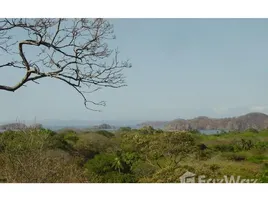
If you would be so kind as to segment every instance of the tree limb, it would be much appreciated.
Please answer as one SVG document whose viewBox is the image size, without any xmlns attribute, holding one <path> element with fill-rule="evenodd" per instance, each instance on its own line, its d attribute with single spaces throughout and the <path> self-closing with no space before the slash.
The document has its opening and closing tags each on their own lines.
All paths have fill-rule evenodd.
<svg viewBox="0 0 268 200">
<path fill-rule="evenodd" d="M 96 111 L 96 109 L 88 108 L 87 103 L 97 106 L 105 106 L 105 102 L 103 101 L 97 103 L 87 99 L 86 94 L 92 93 L 106 87 L 114 88 L 118 88 L 126 86 L 124 77 L 122 71 L 126 68 L 130 68 L 131 64 L 127 61 L 123 62 L 118 62 L 118 51 L 109 50 L 107 41 L 114 38 L 113 31 L 113 27 L 107 20 L 101 19 L 51 19 L 41 18 L 39 19 L 4 19 L 0 21 L 0 49 L 5 53 L 12 53 L 15 60 L 0 64 L 0 69 L 4 68 L 21 69 L 25 69 L 25 74 L 20 81 L 12 86 L 0 85 L 0 90 L 15 91 L 30 81 L 36 83 L 37 80 L 47 77 L 61 81 L 72 87 L 80 94 L 84 101 L 86 108 Z M 14 28 L 24 32 L 25 40 L 17 41 L 15 37 L 10 33 Z M 35 55 L 28 55 L 24 53 L 30 48 L 34 48 Z M 112 55 L 114 55 L 114 59 L 110 60 Z M 16 46 L 17 42 L 20 45 Z"/>
</svg>

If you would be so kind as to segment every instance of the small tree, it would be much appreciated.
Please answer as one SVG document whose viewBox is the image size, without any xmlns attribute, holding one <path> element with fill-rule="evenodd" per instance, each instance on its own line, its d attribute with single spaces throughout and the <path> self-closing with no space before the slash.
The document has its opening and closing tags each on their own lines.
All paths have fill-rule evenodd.
<svg viewBox="0 0 268 200">
<path fill-rule="evenodd" d="M 21 80 L 12 86 L 4 85 L 0 85 L 0 90 L 10 91 L 13 92 L 30 82 L 38 83 L 37 81 L 44 78 L 52 78 L 63 82 L 73 88 L 82 96 L 86 108 L 93 110 L 87 106 L 87 102 L 96 105 L 105 105 L 105 101 L 95 102 L 87 99 L 85 94 L 94 92 L 104 87 L 117 88 L 125 86 L 125 79 L 122 73 L 122 69 L 131 67 L 129 61 L 119 62 L 118 57 L 118 50 L 114 51 L 108 48 L 107 41 L 116 37 L 113 34 L 113 27 L 107 20 L 101 19 L 53 19 L 40 18 L 36 19 L 0 19 L 0 55 L 9 60 L 0 64 L 0 68 L 10 68 L 25 71 L 24 75 Z M 34 53 L 33 55 L 28 53 L 31 47 Z"/>
</svg>

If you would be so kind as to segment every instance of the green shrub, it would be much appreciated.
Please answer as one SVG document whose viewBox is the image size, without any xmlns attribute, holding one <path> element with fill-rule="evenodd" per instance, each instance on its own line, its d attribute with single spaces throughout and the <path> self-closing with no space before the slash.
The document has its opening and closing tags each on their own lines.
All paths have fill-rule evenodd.
<svg viewBox="0 0 268 200">
<path fill-rule="evenodd" d="M 75 144 L 79 139 L 79 138 L 76 133 L 77 132 L 67 132 L 69 133 L 65 133 L 64 136 L 64 140 L 72 144 Z"/>
<path fill-rule="evenodd" d="M 140 133 L 145 134 L 152 134 L 156 131 L 155 130 L 152 126 L 145 126 L 140 129 L 139 130 Z"/>
<path fill-rule="evenodd" d="M 68 138 L 68 134 L 66 137 L 66 134 L 58 134 L 54 136 L 53 136 L 52 140 L 51 138 L 50 148 L 55 149 L 60 149 L 68 152 L 72 152 L 73 151 L 73 147 L 72 136 L 69 137 L 71 138 Z M 72 138 L 70 139 L 72 140 L 67 140 L 69 139 Z"/>
<path fill-rule="evenodd" d="M 254 144 L 252 140 L 250 139 L 241 139 L 239 140 L 235 142 L 234 141 L 234 146 L 236 151 L 245 151 L 243 150 L 247 151 L 253 148 L 254 146 Z"/>
<path fill-rule="evenodd" d="M 0 139 L 0 146 L 2 151 L 8 150 L 9 151 L 24 151 L 31 150 L 36 148 L 37 149 L 41 146 L 47 149 L 51 147 L 51 143 L 54 137 L 52 132 L 44 129 L 40 129 L 40 130 L 17 131 L 7 131 L 1 134 Z"/>
<path fill-rule="evenodd" d="M 200 131 L 198 129 L 195 129 L 188 131 L 193 134 L 200 134 Z"/>
<path fill-rule="evenodd" d="M 235 161 L 242 161 L 246 160 L 246 156 L 242 154 L 236 153 L 227 153 L 222 156 L 224 157 L 228 160 Z"/>
<path fill-rule="evenodd" d="M 94 133 L 89 133 L 85 134 L 80 134 L 79 136 L 79 140 L 74 144 L 74 148 L 77 153 L 85 158 L 85 160 L 90 159 L 94 157 L 94 155 L 101 153 L 105 153 L 115 151 L 113 150 L 117 148 L 117 141 L 112 138 L 108 138 L 102 135 Z"/>
<path fill-rule="evenodd" d="M 258 180 L 259 183 L 268 183 L 268 163 L 264 163 L 263 168 L 262 166 L 262 171 Z"/>
<path fill-rule="evenodd" d="M 250 128 L 245 131 L 249 132 L 254 133 L 259 133 L 259 131 L 258 130 L 253 128 Z"/>
<path fill-rule="evenodd" d="M 165 132 L 161 129 L 158 129 L 154 131 L 154 133 L 159 134 L 163 133 Z"/>
<path fill-rule="evenodd" d="M 133 158 L 130 153 L 128 156 L 123 157 L 123 158 L 117 155 L 113 154 L 99 154 L 101 155 L 97 155 L 92 159 L 87 161 L 86 165 L 85 166 L 89 180 L 90 180 L 92 176 L 94 177 L 95 175 L 95 180 L 94 178 L 93 182 L 99 182 L 100 180 L 103 182 L 111 183 L 115 183 L 119 182 L 121 183 L 130 182 L 134 182 L 134 176 L 130 171 L 131 165 L 130 167 L 131 162 L 127 163 L 126 162 L 125 160 L 132 160 Z M 131 159 L 123 159 L 126 157 L 131 157 Z"/>
<path fill-rule="evenodd" d="M 106 174 L 102 177 L 102 183 L 135 183 L 136 181 L 136 177 L 132 174 L 126 174 L 115 172 L 110 172 Z"/>
<path fill-rule="evenodd" d="M 215 172 L 216 171 L 220 169 L 221 168 L 220 165 L 216 164 L 211 164 L 209 167 L 209 169 Z"/>
<path fill-rule="evenodd" d="M 1 134 L 0 139 L 1 152 L 0 153 L 0 176 L 6 178 L 7 182 L 41 183 L 46 182 L 46 183 L 53 182 L 84 182 L 86 180 L 83 174 L 83 170 L 77 165 L 76 158 L 74 158 L 67 152 L 61 150 L 55 146 L 56 135 L 51 134 L 51 132 L 43 129 L 34 130 L 20 131 L 11 131 Z"/>
<path fill-rule="evenodd" d="M 87 170 L 87 171 L 92 172 L 99 175 L 103 175 L 109 172 L 111 172 L 115 171 L 113 164 L 116 158 L 116 156 L 111 154 L 99 154 L 101 155 L 97 155 L 92 159 L 88 160 L 85 166 Z"/>
<path fill-rule="evenodd" d="M 151 164 L 145 161 L 139 160 L 137 162 L 136 161 L 132 167 L 132 171 L 136 178 L 139 179 L 146 177 L 149 177 L 153 175 L 159 167 L 151 165 Z"/>
<path fill-rule="evenodd" d="M 250 157 L 247 159 L 247 160 L 254 163 L 263 163 L 264 161 L 268 161 L 268 157 L 264 155 L 255 155 Z"/>
<path fill-rule="evenodd" d="M 118 131 L 121 132 L 130 132 L 132 129 L 129 127 L 120 127 Z"/>
<path fill-rule="evenodd" d="M 204 150 L 197 150 L 196 154 L 195 155 L 195 159 L 200 160 L 207 160 L 211 158 L 214 152 L 212 150 L 208 149 Z"/>
<path fill-rule="evenodd" d="M 257 142 L 254 146 L 255 149 L 262 151 L 268 150 L 268 142 Z"/>
<path fill-rule="evenodd" d="M 235 151 L 235 147 L 231 144 L 218 144 L 214 146 L 214 148 L 216 151 L 225 152 L 234 152 Z"/>
<path fill-rule="evenodd" d="M 106 130 L 99 130 L 94 133 L 104 136 L 108 138 L 114 137 L 114 134 Z"/>
</svg>

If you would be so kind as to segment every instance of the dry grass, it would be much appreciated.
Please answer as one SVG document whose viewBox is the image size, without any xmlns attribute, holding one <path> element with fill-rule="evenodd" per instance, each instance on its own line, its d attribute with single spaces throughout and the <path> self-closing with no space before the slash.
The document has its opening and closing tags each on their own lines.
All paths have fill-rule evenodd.
<svg viewBox="0 0 268 200">
<path fill-rule="evenodd" d="M 84 171 L 78 167 L 77 162 L 75 159 L 65 153 L 61 152 L 57 150 L 58 151 L 39 151 L 37 152 L 31 151 L 15 153 L 9 153 L 5 152 L 0 154 L 0 167 L 1 165 L 0 177 L 6 179 L 6 182 L 11 183 L 77 183 L 86 182 L 86 179 L 84 175 Z"/>
</svg>

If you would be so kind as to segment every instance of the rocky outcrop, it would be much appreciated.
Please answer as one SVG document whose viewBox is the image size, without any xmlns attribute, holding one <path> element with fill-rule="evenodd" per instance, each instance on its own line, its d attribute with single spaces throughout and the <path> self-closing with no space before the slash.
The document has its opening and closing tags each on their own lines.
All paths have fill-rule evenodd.
<svg viewBox="0 0 268 200">
<path fill-rule="evenodd" d="M 195 129 L 202 130 L 222 130 L 220 129 L 229 130 L 237 130 L 241 131 L 252 128 L 255 129 L 259 130 L 268 128 L 268 115 L 261 113 L 250 113 L 245 115 L 237 117 L 229 118 L 225 118 L 219 119 L 204 117 L 198 117 L 193 119 L 185 120 L 180 119 L 169 122 L 165 127 L 165 129 L 170 130 L 191 130 Z"/>
</svg>

